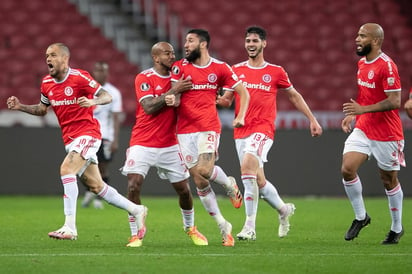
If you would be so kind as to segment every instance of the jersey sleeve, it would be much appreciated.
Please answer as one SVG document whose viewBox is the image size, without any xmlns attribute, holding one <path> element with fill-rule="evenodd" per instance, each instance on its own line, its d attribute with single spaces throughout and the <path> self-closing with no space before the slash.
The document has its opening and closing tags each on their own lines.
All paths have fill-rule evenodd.
<svg viewBox="0 0 412 274">
<path fill-rule="evenodd" d="M 391 61 L 387 61 L 387 66 L 383 66 L 382 77 L 382 84 L 385 92 L 394 92 L 401 91 L 401 83 L 397 67 L 395 63 Z"/>
<path fill-rule="evenodd" d="M 80 88 L 84 94 L 83 95 L 89 98 L 92 98 L 97 95 L 101 88 L 101 86 L 97 81 L 92 78 L 90 74 L 86 71 L 80 71 L 80 73 L 78 81 Z"/>
<path fill-rule="evenodd" d="M 225 89 L 232 89 L 232 91 L 234 87 L 241 83 L 241 82 L 236 74 L 230 66 L 226 63 L 224 63 L 221 67 L 223 77 L 222 78 L 221 87 L 223 87 Z"/>
<path fill-rule="evenodd" d="M 142 99 L 149 97 L 154 97 L 152 84 L 147 76 L 141 73 L 137 75 L 135 79 L 135 88 L 136 98 L 139 103 Z"/>
<path fill-rule="evenodd" d="M 289 77 L 287 73 L 284 69 L 283 67 L 280 67 L 278 74 L 278 77 L 275 78 L 278 79 L 277 86 L 280 89 L 288 89 L 292 87 L 294 87 L 293 86 L 290 81 Z"/>
<path fill-rule="evenodd" d="M 171 74 L 172 75 L 171 80 L 173 82 L 177 82 L 182 77 L 183 73 L 182 61 L 177 61 L 172 65 Z"/>
</svg>

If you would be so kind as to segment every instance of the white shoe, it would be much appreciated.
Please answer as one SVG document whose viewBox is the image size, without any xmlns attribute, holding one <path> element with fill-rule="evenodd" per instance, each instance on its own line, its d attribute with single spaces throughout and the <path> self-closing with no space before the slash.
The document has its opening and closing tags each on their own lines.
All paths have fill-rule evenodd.
<svg viewBox="0 0 412 274">
<path fill-rule="evenodd" d="M 90 191 L 86 191 L 84 197 L 84 198 L 81 205 L 83 206 L 81 207 L 87 208 L 96 197 L 96 194 Z"/>
<path fill-rule="evenodd" d="M 67 226 L 65 224 L 64 226 L 57 230 L 52 232 L 49 232 L 48 235 L 51 238 L 65 240 L 76 240 L 78 235 L 77 236 L 77 231 L 74 231 Z"/>
<path fill-rule="evenodd" d="M 96 198 L 96 199 L 93 200 L 93 205 L 95 209 L 104 209 L 104 205 L 102 200 Z"/>
<path fill-rule="evenodd" d="M 282 215 L 279 215 L 279 225 L 278 234 L 280 238 L 287 236 L 288 232 L 289 232 L 290 228 L 289 218 L 293 215 L 296 208 L 294 204 L 290 203 L 285 204 L 285 205 L 287 208 L 286 212 Z"/>
<path fill-rule="evenodd" d="M 246 226 L 244 226 L 241 232 L 240 231 L 237 235 L 238 240 L 250 240 L 255 241 L 256 239 L 256 235 L 255 230 Z"/>
</svg>

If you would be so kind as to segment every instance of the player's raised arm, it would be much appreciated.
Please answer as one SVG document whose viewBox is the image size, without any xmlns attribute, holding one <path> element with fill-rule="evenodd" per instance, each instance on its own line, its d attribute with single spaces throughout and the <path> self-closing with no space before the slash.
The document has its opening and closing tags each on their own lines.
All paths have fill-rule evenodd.
<svg viewBox="0 0 412 274">
<path fill-rule="evenodd" d="M 20 103 L 19 99 L 14 96 L 12 96 L 7 99 L 7 103 L 8 109 L 13 110 L 17 110 L 28 113 L 29 114 L 39 116 L 44 116 L 47 112 L 48 107 L 44 104 L 40 102 L 39 104 L 33 105 L 27 105 Z"/>
</svg>

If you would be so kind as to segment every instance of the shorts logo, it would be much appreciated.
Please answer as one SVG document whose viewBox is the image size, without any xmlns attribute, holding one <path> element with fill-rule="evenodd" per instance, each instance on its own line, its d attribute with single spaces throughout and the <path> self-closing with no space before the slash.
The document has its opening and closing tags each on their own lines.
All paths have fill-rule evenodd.
<svg viewBox="0 0 412 274">
<path fill-rule="evenodd" d="M 272 78 L 271 77 L 269 74 L 266 74 L 262 76 L 262 80 L 266 83 L 270 83 Z"/>
<path fill-rule="evenodd" d="M 370 70 L 368 74 L 368 79 L 373 79 L 374 75 L 374 71 L 372 70 Z"/>
<path fill-rule="evenodd" d="M 151 86 L 147 83 L 143 83 L 140 85 L 140 89 L 143 91 L 148 91 L 150 87 Z"/>
<path fill-rule="evenodd" d="M 135 165 L 135 161 L 132 159 L 131 159 L 127 161 L 127 166 L 130 167 L 134 166 Z"/>
<path fill-rule="evenodd" d="M 70 96 L 73 95 L 73 89 L 70 87 L 66 87 L 64 91 L 64 92 L 66 96 Z"/>
<path fill-rule="evenodd" d="M 208 81 L 212 83 L 216 82 L 217 80 L 217 75 L 213 73 L 211 74 L 209 74 L 208 77 Z"/>
<path fill-rule="evenodd" d="M 193 158 L 191 155 L 188 155 L 184 158 L 186 158 L 186 162 L 188 163 L 192 162 Z"/>
</svg>

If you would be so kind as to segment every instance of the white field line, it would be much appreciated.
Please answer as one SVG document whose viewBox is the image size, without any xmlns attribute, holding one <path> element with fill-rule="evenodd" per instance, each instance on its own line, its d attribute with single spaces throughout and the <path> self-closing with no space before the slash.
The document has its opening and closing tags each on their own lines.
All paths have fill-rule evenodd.
<svg viewBox="0 0 412 274">
<path fill-rule="evenodd" d="M 342 256 L 342 253 L 314 253 L 310 254 L 304 253 L 294 253 L 284 254 L 275 253 L 255 254 L 257 253 L 249 254 L 245 254 L 217 253 L 195 254 L 181 254 L 159 253 L 140 252 L 138 253 L 61 253 L 55 254 L 30 253 L 12 254 L 0 254 L 0 257 L 52 257 L 69 256 L 73 257 L 90 256 L 100 257 L 101 256 L 106 256 L 110 257 L 117 256 L 144 256 L 148 257 L 152 256 L 171 257 L 192 257 L 196 256 L 219 257 L 254 257 L 258 256 L 260 257 L 264 256 L 277 257 L 306 257 L 310 256 L 312 257 L 316 256 L 329 257 Z M 397 256 L 412 257 L 412 254 L 404 253 L 356 253 L 352 254 L 345 254 L 345 257 L 350 256 L 356 257 L 359 256 L 367 256 L 371 257 L 380 256 L 390 257 Z"/>
</svg>

